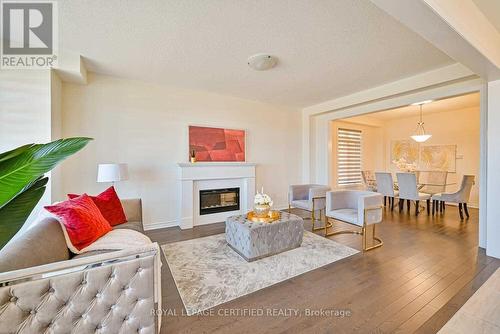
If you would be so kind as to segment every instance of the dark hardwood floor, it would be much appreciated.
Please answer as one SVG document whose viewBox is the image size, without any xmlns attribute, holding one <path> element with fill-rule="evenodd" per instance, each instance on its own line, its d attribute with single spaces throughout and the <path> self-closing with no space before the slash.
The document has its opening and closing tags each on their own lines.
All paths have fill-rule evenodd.
<svg viewBox="0 0 500 334">
<path fill-rule="evenodd" d="M 183 305 L 165 259 L 162 255 L 164 265 L 162 270 L 163 308 L 171 313 L 163 316 L 162 333 L 393 333 L 436 333 L 448 320 L 500 265 L 500 260 L 485 256 L 484 250 L 478 248 L 478 211 L 472 208 L 470 220 L 460 222 L 457 208 L 449 206 L 444 215 L 427 216 L 424 211 L 418 216 L 407 214 L 406 209 L 401 213 L 386 209 L 383 223 L 379 225 L 377 234 L 385 241 L 383 247 L 364 253 L 358 254 L 240 298 L 214 308 L 214 315 L 187 316 L 183 314 Z M 148 235 L 160 244 L 217 234 L 224 232 L 224 223 L 201 226 L 183 231 L 177 228 L 148 231 Z M 218 311 L 235 312 L 249 309 L 299 310 L 300 316 L 281 314 L 274 316 L 241 316 L 237 314 L 218 317 Z M 361 242 L 360 235 L 337 235 L 329 238 L 360 250 Z M 310 317 L 305 314 L 307 310 L 344 310 L 343 316 L 319 314 Z M 310 230 L 310 221 L 305 221 L 305 227 Z"/>
</svg>

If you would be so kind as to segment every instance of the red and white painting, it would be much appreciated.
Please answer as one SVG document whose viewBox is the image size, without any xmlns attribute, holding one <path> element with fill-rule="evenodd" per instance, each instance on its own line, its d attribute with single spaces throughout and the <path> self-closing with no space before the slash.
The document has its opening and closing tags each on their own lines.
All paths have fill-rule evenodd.
<svg viewBox="0 0 500 334">
<path fill-rule="evenodd" d="M 245 130 L 240 130 L 193 126 L 189 126 L 189 155 L 194 149 L 196 160 L 199 161 L 220 161 L 228 162 L 235 161 L 245 161 Z"/>
</svg>

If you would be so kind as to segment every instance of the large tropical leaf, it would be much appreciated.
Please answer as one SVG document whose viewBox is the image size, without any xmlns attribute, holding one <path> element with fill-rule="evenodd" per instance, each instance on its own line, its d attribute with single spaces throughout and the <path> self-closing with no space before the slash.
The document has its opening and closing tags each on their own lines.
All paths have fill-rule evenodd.
<svg viewBox="0 0 500 334">
<path fill-rule="evenodd" d="M 81 138 L 74 138 L 62 139 L 46 144 L 41 144 L 27 145 L 20 148 L 3 154 L 0 158 L 0 209 L 18 194 L 22 191 L 24 187 L 52 169 L 61 161 L 83 148 L 92 138 L 79 137 Z"/>
<path fill-rule="evenodd" d="M 4 160 L 7 160 L 16 156 L 26 151 L 30 148 L 36 144 L 28 144 L 17 148 L 10 151 L 5 152 L 0 154 L 0 162 Z"/>
<path fill-rule="evenodd" d="M 13 237 L 22 226 L 44 193 L 48 179 L 46 176 L 31 183 L 17 196 L 0 209 L 0 249 Z"/>
</svg>

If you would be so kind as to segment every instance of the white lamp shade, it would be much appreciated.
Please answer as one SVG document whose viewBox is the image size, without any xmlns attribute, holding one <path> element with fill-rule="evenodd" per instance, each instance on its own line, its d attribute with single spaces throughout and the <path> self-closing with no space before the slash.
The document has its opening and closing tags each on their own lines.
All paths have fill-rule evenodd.
<svg viewBox="0 0 500 334">
<path fill-rule="evenodd" d="M 128 178 L 128 165 L 124 163 L 120 163 L 118 164 L 99 164 L 98 169 L 97 182 L 113 182 L 127 180 Z"/>
</svg>

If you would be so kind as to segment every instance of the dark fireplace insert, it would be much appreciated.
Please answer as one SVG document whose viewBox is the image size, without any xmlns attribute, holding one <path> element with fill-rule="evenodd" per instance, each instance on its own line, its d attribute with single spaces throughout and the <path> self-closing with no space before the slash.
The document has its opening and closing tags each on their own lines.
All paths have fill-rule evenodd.
<svg viewBox="0 0 500 334">
<path fill-rule="evenodd" d="M 231 211 L 236 211 L 240 210 L 240 188 L 223 188 L 225 189 L 220 189 L 200 190 L 200 215 L 203 215 L 217 213 Z"/>
</svg>

